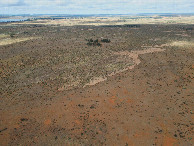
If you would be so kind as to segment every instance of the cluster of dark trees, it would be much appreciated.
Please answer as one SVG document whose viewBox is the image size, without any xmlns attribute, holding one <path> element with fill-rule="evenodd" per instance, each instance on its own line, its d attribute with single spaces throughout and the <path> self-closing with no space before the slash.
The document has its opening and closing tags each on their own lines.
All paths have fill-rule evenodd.
<svg viewBox="0 0 194 146">
<path fill-rule="evenodd" d="M 90 39 L 85 39 L 88 41 L 87 44 L 89 46 L 101 46 L 103 45 L 99 42 L 108 43 L 112 42 L 109 40 L 111 39 L 101 39 L 101 40 L 100 42 L 97 38 L 96 40 Z"/>
<path fill-rule="evenodd" d="M 140 25 L 135 25 L 137 24 L 131 25 L 127 25 L 129 24 L 123 26 L 125 27 L 136 28 L 140 28 Z"/>
<path fill-rule="evenodd" d="M 109 40 L 111 39 L 101 39 L 101 42 L 108 43 L 112 42 Z"/>
<path fill-rule="evenodd" d="M 88 41 L 87 45 L 90 46 L 102 46 L 102 45 L 99 41 L 98 39 L 94 40 L 92 39 L 88 39 L 90 40 L 86 40 Z"/>
<path fill-rule="evenodd" d="M 15 33 L 11 33 L 10 36 L 11 38 L 15 37 Z"/>
<path fill-rule="evenodd" d="M 191 27 L 187 27 L 181 26 L 178 28 L 188 31 L 192 31 L 193 29 L 192 25 Z"/>
<path fill-rule="evenodd" d="M 190 27 L 185 29 L 187 30 L 185 31 L 192 31 L 194 29 Z"/>
<path fill-rule="evenodd" d="M 136 28 L 140 28 L 141 26 L 142 25 L 133 24 L 131 25 L 128 24 L 124 25 L 106 25 L 101 27 L 123 27 Z"/>
</svg>

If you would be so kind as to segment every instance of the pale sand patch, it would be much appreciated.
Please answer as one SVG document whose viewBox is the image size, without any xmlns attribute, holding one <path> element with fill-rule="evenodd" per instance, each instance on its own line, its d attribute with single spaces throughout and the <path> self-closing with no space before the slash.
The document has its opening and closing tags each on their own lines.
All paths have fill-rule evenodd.
<svg viewBox="0 0 194 146">
<path fill-rule="evenodd" d="M 133 69 L 136 65 L 140 64 L 141 60 L 139 59 L 139 55 L 145 54 L 148 53 L 161 52 L 165 51 L 165 49 L 157 48 L 151 48 L 144 50 L 130 51 L 132 52 L 127 51 L 115 52 L 113 52 L 115 55 L 128 56 L 133 59 L 133 62 L 134 64 L 126 68 L 112 73 L 107 76 L 113 76 L 119 73 L 121 73 L 128 70 Z M 84 87 L 89 86 L 95 85 L 96 84 L 100 82 L 106 81 L 108 79 L 105 77 L 94 77 L 94 78 L 90 80 L 91 81 L 84 86 Z"/>
<path fill-rule="evenodd" d="M 5 34 L 0 34 L 0 39 L 6 38 L 10 36 Z"/>
<path fill-rule="evenodd" d="M 174 34 L 178 36 L 188 37 L 190 35 L 186 34 Z"/>
<path fill-rule="evenodd" d="M 63 86 L 59 88 L 58 87 L 58 91 L 64 91 L 65 89 L 65 87 Z"/>
<path fill-rule="evenodd" d="M 76 87 L 78 87 L 80 85 L 81 81 L 79 77 L 73 78 L 75 77 L 71 76 L 68 78 L 64 77 L 65 83 L 63 86 L 58 88 L 58 91 L 65 91 L 73 89 Z"/>
<path fill-rule="evenodd" d="M 84 87 L 89 86 L 95 85 L 96 84 L 100 82 L 106 81 L 108 79 L 105 77 L 94 77 L 94 78 L 90 80 L 90 82 L 84 85 Z"/>
<path fill-rule="evenodd" d="M 184 47 L 193 47 L 194 46 L 194 42 L 184 41 L 176 41 L 169 44 L 171 46 Z"/>
<path fill-rule="evenodd" d="M 125 71 L 131 69 L 133 69 L 136 65 L 140 64 L 141 60 L 139 59 L 139 55 L 145 54 L 148 53 L 160 52 L 165 51 L 165 49 L 157 48 L 151 48 L 144 50 L 140 50 L 128 52 L 128 51 L 117 52 L 113 53 L 117 55 L 122 55 L 122 56 L 126 55 L 133 59 L 133 63 L 134 63 L 133 65 L 126 68 L 122 70 L 109 74 L 108 76 L 112 76 Z"/>
<path fill-rule="evenodd" d="M 164 31 L 162 32 L 167 32 L 168 33 L 173 31 Z"/>
<path fill-rule="evenodd" d="M 11 44 L 25 41 L 35 39 L 34 37 L 29 37 L 27 38 L 8 38 L 0 40 L 0 46 L 7 45 Z"/>
</svg>

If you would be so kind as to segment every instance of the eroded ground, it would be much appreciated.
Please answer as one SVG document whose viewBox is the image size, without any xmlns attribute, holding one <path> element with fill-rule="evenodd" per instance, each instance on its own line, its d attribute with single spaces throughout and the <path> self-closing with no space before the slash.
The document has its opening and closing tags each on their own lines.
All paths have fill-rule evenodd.
<svg viewBox="0 0 194 146">
<path fill-rule="evenodd" d="M 0 113 L 0 139 L 1 145 L 166 145 L 193 145 L 193 82 L 194 64 L 193 25 L 141 25 L 137 28 L 132 26 L 74 26 L 70 27 L 60 26 L 30 25 L 22 25 L 16 26 L 2 25 L 0 31 L 0 42 L 6 38 L 10 43 L 0 45 L 0 90 L 1 94 Z M 112 41 L 109 43 L 102 43 L 102 47 L 92 46 L 88 46 L 86 39 L 96 39 L 107 38 Z M 25 41 L 14 41 L 25 39 Z M 12 32 L 15 36 L 11 36 Z"/>
</svg>

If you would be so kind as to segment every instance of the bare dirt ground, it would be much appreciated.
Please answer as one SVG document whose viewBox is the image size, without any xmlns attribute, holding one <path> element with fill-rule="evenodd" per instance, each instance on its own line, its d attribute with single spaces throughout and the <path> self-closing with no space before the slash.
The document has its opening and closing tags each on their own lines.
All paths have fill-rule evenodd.
<svg viewBox="0 0 194 146">
<path fill-rule="evenodd" d="M 1 94 L 0 113 L 0 145 L 116 145 L 132 145 L 136 146 L 143 145 L 147 146 L 152 145 L 162 145 L 166 146 L 181 145 L 192 146 L 194 141 L 193 128 L 193 120 L 194 122 L 193 110 L 194 64 L 193 25 L 141 25 L 136 29 L 124 26 L 111 26 L 107 27 L 83 26 L 67 27 L 55 26 L 55 27 L 39 25 L 26 25 L 22 26 L 2 26 L 0 33 L 3 34 L 1 39 L 9 38 L 8 32 L 16 33 L 16 38 L 38 38 L 0 46 L 0 90 Z M 111 43 L 102 43 L 101 47 L 86 45 L 87 41 L 84 39 L 99 39 L 103 37 L 111 39 Z M 186 36 L 176 35 L 177 34 L 187 34 Z"/>
</svg>

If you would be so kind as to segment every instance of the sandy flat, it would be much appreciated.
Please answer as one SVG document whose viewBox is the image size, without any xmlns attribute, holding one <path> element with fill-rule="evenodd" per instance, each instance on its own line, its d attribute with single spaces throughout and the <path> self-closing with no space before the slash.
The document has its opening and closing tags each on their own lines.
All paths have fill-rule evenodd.
<svg viewBox="0 0 194 146">
<path fill-rule="evenodd" d="M 9 38 L 1 39 L 0 42 L 0 46 L 8 45 L 16 43 L 25 41 L 34 39 L 36 38 L 30 37 L 28 38 Z"/>
<path fill-rule="evenodd" d="M 194 16 L 189 16 L 171 17 L 166 17 L 164 16 L 156 20 L 157 16 L 148 17 L 140 16 L 119 16 L 121 17 L 115 16 L 117 17 L 95 17 L 83 18 L 81 19 L 79 18 L 54 20 L 40 20 L 30 21 L 24 22 L 12 23 L 9 25 L 30 24 L 34 24 L 53 25 L 69 26 L 80 25 L 92 25 L 96 26 L 107 25 L 116 25 L 135 24 L 194 24 Z"/>
</svg>

